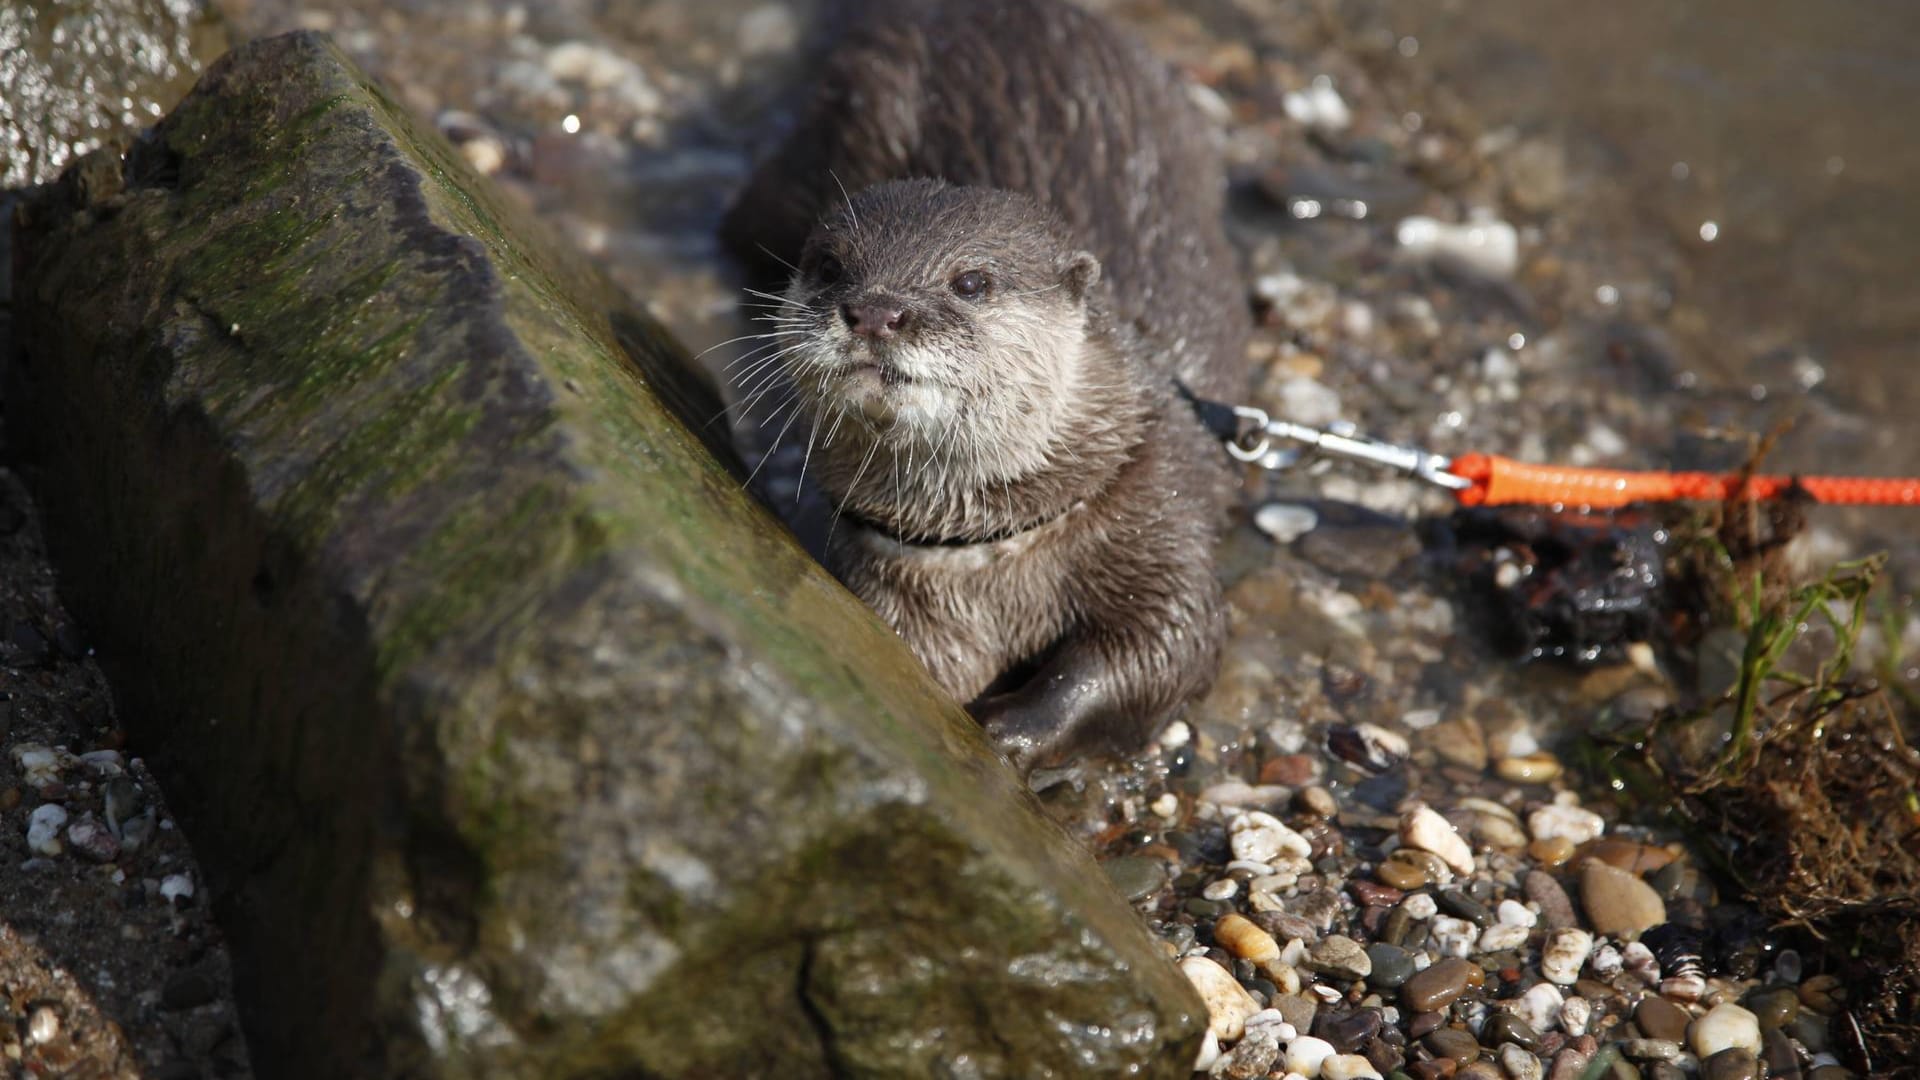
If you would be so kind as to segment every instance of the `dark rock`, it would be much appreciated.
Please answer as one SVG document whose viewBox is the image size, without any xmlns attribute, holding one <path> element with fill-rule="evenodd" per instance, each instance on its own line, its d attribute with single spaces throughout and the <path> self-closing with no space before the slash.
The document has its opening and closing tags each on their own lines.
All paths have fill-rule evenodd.
<svg viewBox="0 0 1920 1080">
<path fill-rule="evenodd" d="M 173 1011 L 194 1008 L 211 1002 L 217 994 L 217 987 L 211 978 L 196 971 L 184 970 L 176 972 L 168 978 L 161 992 L 161 1009 Z"/>
<path fill-rule="evenodd" d="M 1376 1009 L 1361 1009 L 1343 1015 L 1321 1012 L 1316 1018 L 1311 1034 L 1327 1041 L 1343 1054 L 1355 1053 L 1378 1035 L 1382 1027 L 1382 1015 Z"/>
<path fill-rule="evenodd" d="M 1439 892 L 1436 899 L 1442 909 L 1459 918 L 1465 919 L 1484 929 L 1493 925 L 1495 921 L 1494 913 L 1460 889 L 1447 889 Z"/>
<path fill-rule="evenodd" d="M 127 159 L 95 154 L 21 208 L 7 433 L 27 447 L 67 600 L 104 658 L 130 730 L 193 836 L 232 954 L 241 1012 L 261 1075 L 443 1077 L 1024 1074 L 1186 1075 L 1206 1019 L 1195 996 L 1079 846 L 1037 813 L 1035 802 L 889 631 L 802 553 L 693 431 L 716 407 L 675 346 L 578 261 L 561 259 L 453 154 L 317 36 L 294 34 L 237 49 Z"/>
<path fill-rule="evenodd" d="M 1372 974 L 1367 978 L 1370 985 L 1384 989 L 1398 989 L 1413 973 L 1414 959 L 1408 951 L 1392 944 L 1377 942 L 1366 949 L 1372 965 Z"/>
<path fill-rule="evenodd" d="M 1764 1075 L 1759 1058 L 1749 1050 L 1742 1048 L 1729 1048 L 1714 1054 L 1703 1063 L 1702 1074 L 1705 1080 L 1759 1080 Z"/>
<path fill-rule="evenodd" d="M 1526 898 L 1538 904 L 1540 908 L 1540 923 L 1547 929 L 1564 929 L 1580 927 L 1580 923 L 1569 897 L 1557 880 L 1543 871 L 1530 870 L 1523 880 L 1523 891 Z"/>
<path fill-rule="evenodd" d="M 1487 1045 L 1496 1046 L 1505 1043 L 1515 1044 L 1530 1052 L 1537 1052 L 1541 1049 L 1540 1036 L 1530 1025 L 1511 1013 L 1498 1012 L 1489 1017 L 1481 1034 L 1482 1041 Z"/>
<path fill-rule="evenodd" d="M 1682 1007 L 1656 995 L 1648 995 L 1639 1002 L 1634 1011 L 1634 1021 L 1647 1038 L 1682 1043 L 1692 1016 Z"/>
</svg>

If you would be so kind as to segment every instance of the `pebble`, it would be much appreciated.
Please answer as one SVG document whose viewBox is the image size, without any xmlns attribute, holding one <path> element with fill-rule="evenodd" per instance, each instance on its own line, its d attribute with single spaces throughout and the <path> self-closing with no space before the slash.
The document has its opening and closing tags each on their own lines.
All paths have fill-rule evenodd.
<svg viewBox="0 0 1920 1080">
<path fill-rule="evenodd" d="M 1301 1036 L 1290 1041 L 1287 1047 L 1284 1063 L 1289 1072 L 1296 1073 L 1311 1080 L 1320 1075 L 1324 1062 L 1336 1054 L 1335 1048 L 1323 1039 L 1311 1036 Z"/>
<path fill-rule="evenodd" d="M 1401 817 L 1399 835 L 1405 845 L 1436 854 L 1453 869 L 1462 873 L 1471 873 L 1474 867 L 1473 853 L 1467 843 L 1444 817 L 1425 804 L 1418 804 Z"/>
<path fill-rule="evenodd" d="M 1536 1031 L 1551 1030 L 1565 1004 L 1562 992 L 1553 983 L 1543 982 L 1533 986 L 1513 1000 L 1511 1007 L 1514 1013 Z"/>
<path fill-rule="evenodd" d="M 1325 1080 L 1384 1080 L 1381 1074 L 1366 1057 L 1354 1054 L 1328 1056 L 1321 1064 L 1320 1076 Z"/>
<path fill-rule="evenodd" d="M 1545 872 L 1536 870 L 1528 872 L 1523 881 L 1523 894 L 1539 908 L 1540 923 L 1550 929 L 1572 928 L 1579 925 L 1570 899 L 1557 880 Z"/>
<path fill-rule="evenodd" d="M 1564 770 L 1562 763 L 1549 752 L 1541 751 L 1530 755 L 1500 759 L 1495 766 L 1495 772 L 1500 778 L 1516 783 L 1545 784 L 1560 776 Z"/>
<path fill-rule="evenodd" d="M 1396 890 L 1407 891 L 1420 888 L 1428 884 L 1427 873 L 1420 867 L 1411 863 L 1395 859 L 1389 859 L 1382 862 L 1375 870 L 1375 876 L 1379 881 Z"/>
<path fill-rule="evenodd" d="M 1740 1048 L 1758 1054 L 1763 1046 L 1759 1021 L 1753 1012 L 1730 1002 L 1722 1002 L 1694 1021 L 1691 1029 L 1689 1042 L 1696 1054 L 1704 1060 L 1728 1048 Z"/>
<path fill-rule="evenodd" d="M 1212 901 L 1221 901 L 1230 900 L 1238 894 L 1241 884 L 1235 879 L 1229 877 L 1218 879 L 1210 883 L 1201 890 L 1201 898 Z"/>
<path fill-rule="evenodd" d="M 48 856 L 56 856 L 62 853 L 63 847 L 59 839 L 59 832 L 68 820 L 67 811 L 57 803 L 46 803 L 34 810 L 30 816 L 26 835 L 29 848 L 37 854 Z"/>
<path fill-rule="evenodd" d="M 1528 854 L 1545 867 L 1554 868 L 1563 865 L 1575 855 L 1576 845 L 1564 837 L 1551 837 L 1546 839 L 1536 840 L 1527 845 Z"/>
<path fill-rule="evenodd" d="M 1481 968 L 1467 960 L 1456 957 L 1441 959 L 1426 969 L 1411 976 L 1401 988 L 1401 999 L 1409 1009 L 1418 1012 L 1442 1010 L 1457 1000 L 1469 989 L 1483 985 L 1484 973 Z"/>
<path fill-rule="evenodd" d="M 1494 924 L 1495 918 L 1493 911 L 1477 901 L 1460 889 L 1450 889 L 1441 891 L 1437 898 L 1441 908 L 1458 917 L 1469 921 L 1478 927 L 1485 928 Z"/>
<path fill-rule="evenodd" d="M 1499 924 L 1529 928 L 1536 926 L 1538 922 L 1538 916 L 1523 904 L 1511 899 L 1506 899 L 1501 901 L 1496 910 L 1496 917 Z"/>
<path fill-rule="evenodd" d="M 191 899 L 195 892 L 192 880 L 187 874 L 172 874 L 163 879 L 159 887 L 159 892 L 162 898 L 170 903 L 176 903 L 182 900 Z"/>
<path fill-rule="evenodd" d="M 1620 1044 L 1621 1052 L 1627 1057 L 1640 1061 L 1672 1061 L 1678 1059 L 1683 1052 L 1681 1044 L 1669 1040 L 1653 1039 L 1629 1039 Z"/>
<path fill-rule="evenodd" d="M 1491 1045 L 1506 1043 L 1515 1044 L 1529 1051 L 1537 1051 L 1541 1045 L 1540 1037 L 1534 1028 L 1515 1014 L 1500 1012 L 1490 1016 L 1481 1032 L 1481 1042 Z"/>
<path fill-rule="evenodd" d="M 1427 1049 L 1437 1057 L 1447 1059 L 1458 1065 L 1465 1065 L 1478 1059 L 1481 1053 L 1478 1040 L 1468 1032 L 1457 1028 L 1442 1027 L 1428 1034 L 1422 1040 Z"/>
<path fill-rule="evenodd" d="M 1537 809 L 1527 817 L 1529 829 L 1536 840 L 1564 839 L 1576 845 L 1584 844 L 1599 838 L 1605 832 L 1605 821 L 1599 815 L 1580 807 L 1551 804 Z"/>
<path fill-rule="evenodd" d="M 1750 1050 L 1743 1048 L 1729 1048 L 1713 1055 L 1704 1062 L 1702 1072 L 1706 1080 L 1759 1080 L 1763 1075 L 1759 1058 Z"/>
<path fill-rule="evenodd" d="M 1257 1028 L 1249 1025 L 1244 1036 L 1222 1063 L 1216 1064 L 1209 1072 L 1226 1080 L 1254 1080 L 1265 1077 L 1279 1060 L 1281 1039 L 1275 1029 L 1268 1027 Z"/>
<path fill-rule="evenodd" d="M 1430 939 L 1442 956 L 1463 958 L 1473 955 L 1480 938 L 1480 929 L 1469 920 L 1440 916 L 1434 919 L 1429 931 Z"/>
<path fill-rule="evenodd" d="M 1156 893 L 1167 880 L 1167 864 L 1159 859 L 1142 856 L 1125 856 L 1107 860 L 1102 866 L 1114 888 L 1130 902 L 1142 900 Z"/>
<path fill-rule="evenodd" d="M 1430 727 L 1424 734 L 1425 743 L 1443 760 L 1475 772 L 1483 771 L 1489 762 L 1483 729 L 1477 720 L 1468 715 L 1457 719 L 1444 721 Z"/>
<path fill-rule="evenodd" d="M 1500 923 L 1482 932 L 1478 944 L 1478 949 L 1486 954 L 1524 947 L 1532 932 L 1528 927 Z"/>
<path fill-rule="evenodd" d="M 1311 855 L 1312 845 L 1302 836 L 1271 815 L 1260 811 L 1254 811 L 1236 816 L 1229 825 L 1231 850 L 1236 859 L 1270 864 L 1283 855 L 1305 860 Z"/>
<path fill-rule="evenodd" d="M 1576 981 L 1592 950 L 1594 937 L 1585 930 L 1567 928 L 1550 931 L 1544 944 L 1540 964 L 1543 976 L 1551 982 L 1564 986 L 1570 986 Z"/>
<path fill-rule="evenodd" d="M 1220 919 L 1214 926 L 1214 939 L 1235 956 L 1258 964 L 1280 958 L 1280 947 L 1273 935 L 1250 920 L 1238 914 L 1228 914 Z"/>
<path fill-rule="evenodd" d="M 1499 1061 L 1502 1068 L 1511 1080 L 1541 1080 L 1543 1073 L 1541 1064 L 1535 1054 L 1517 1045 L 1509 1044 L 1502 1047 L 1499 1053 Z"/>
<path fill-rule="evenodd" d="M 1558 1019 L 1560 1028 L 1570 1036 L 1577 1037 L 1587 1033 L 1593 1010 L 1593 1005 L 1587 998 L 1577 996 L 1566 999 L 1561 1007 Z"/>
<path fill-rule="evenodd" d="M 1791 987 L 1777 987 L 1749 995 L 1746 1005 L 1754 1013 L 1762 1030 L 1785 1028 L 1799 1015 L 1801 1003 L 1796 990 Z"/>
<path fill-rule="evenodd" d="M 1366 950 L 1351 938 L 1335 934 L 1326 937 L 1310 947 L 1305 965 L 1309 970 L 1347 980 L 1366 979 L 1372 972 L 1372 962 Z"/>
<path fill-rule="evenodd" d="M 1324 1013 L 1316 1020 L 1314 1035 L 1325 1039 L 1341 1053 L 1355 1053 L 1381 1033 L 1384 1022 L 1378 1009 L 1362 1009 L 1340 1016 Z"/>
<path fill-rule="evenodd" d="M 1218 1039 L 1227 1042 L 1237 1041 L 1244 1032 L 1246 1020 L 1260 1010 L 1259 1006 L 1227 969 L 1204 956 L 1189 956 L 1180 961 L 1179 966 L 1200 995 L 1207 1009 L 1210 1029 Z"/>
<path fill-rule="evenodd" d="M 1407 896 L 1401 906 L 1411 918 L 1418 920 L 1425 920 L 1434 918 L 1438 911 L 1437 903 L 1430 894 L 1421 893 Z"/>
<path fill-rule="evenodd" d="M 1595 860 L 1589 860 L 1582 865 L 1580 881 L 1582 903 L 1594 932 L 1617 937 L 1632 937 L 1666 921 L 1665 905 L 1656 892 L 1638 877 Z"/>
<path fill-rule="evenodd" d="M 1204 1033 L 1201 1046 L 1196 1056 L 1193 1066 L 1193 1072 L 1208 1072 L 1222 1057 L 1219 1039 L 1210 1028 Z"/>
<path fill-rule="evenodd" d="M 88 812 L 67 829 L 67 841 L 78 853 L 94 861 L 104 863 L 113 861 L 119 856 L 121 845 L 110 829 Z"/>
<path fill-rule="evenodd" d="M 1470 221 L 1464 224 L 1451 224 L 1426 216 L 1417 215 L 1401 219 L 1396 228 L 1396 240 L 1404 252 L 1417 259 L 1449 262 L 1486 277 L 1500 279 L 1512 276 L 1519 264 L 1519 243 L 1517 229 L 1507 222 L 1495 220 Z"/>
<path fill-rule="evenodd" d="M 1370 985 L 1384 989 L 1399 989 L 1414 972 L 1414 959 L 1412 954 L 1396 945 L 1383 942 L 1377 942 L 1367 947 L 1367 954 L 1373 970 L 1369 978 Z"/>
<path fill-rule="evenodd" d="M 1299 504 L 1279 503 L 1268 503 L 1257 510 L 1254 517 L 1255 525 L 1278 543 L 1288 544 L 1314 529 L 1318 523 L 1318 515 L 1310 508 Z"/>
</svg>

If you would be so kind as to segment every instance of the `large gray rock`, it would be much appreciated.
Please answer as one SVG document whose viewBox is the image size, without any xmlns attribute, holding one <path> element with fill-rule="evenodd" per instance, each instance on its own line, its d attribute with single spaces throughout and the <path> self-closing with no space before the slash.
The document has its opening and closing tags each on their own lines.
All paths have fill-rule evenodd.
<svg viewBox="0 0 1920 1080">
<path fill-rule="evenodd" d="M 224 31 L 204 0 L 10 0 L 0 4 L 0 189 L 53 180 L 70 161 L 115 138 L 150 125 L 188 90 L 202 69 L 202 61 L 224 48 Z"/>
<path fill-rule="evenodd" d="M 66 591 L 115 679 L 134 746 L 159 768 L 213 878 L 261 1075 L 571 1077 L 1184 1075 L 1204 1021 L 1195 998 L 1081 850 L 1054 828 L 884 627 L 811 563 L 677 418 L 712 408 L 657 330 L 636 322 L 617 335 L 600 280 L 548 251 L 435 136 L 424 135 L 322 38 L 295 34 L 230 55 L 127 161 L 96 155 L 24 211 L 16 281 L 20 344 L 7 421 L 29 449 Z"/>
</svg>

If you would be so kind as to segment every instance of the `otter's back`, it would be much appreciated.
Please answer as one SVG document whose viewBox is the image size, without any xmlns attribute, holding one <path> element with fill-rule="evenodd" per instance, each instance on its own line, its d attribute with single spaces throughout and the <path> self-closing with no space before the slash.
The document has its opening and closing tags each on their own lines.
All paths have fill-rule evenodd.
<svg viewBox="0 0 1920 1080">
<path fill-rule="evenodd" d="M 1205 395 L 1234 396 L 1243 391 L 1244 344 L 1248 321 L 1237 268 L 1223 231 L 1224 178 L 1203 119 L 1171 72 L 1144 48 L 1095 17 L 1059 0 L 945 0 L 937 3 L 885 4 L 868 9 L 836 49 L 810 112 L 776 158 L 761 168 L 726 225 L 731 245 L 749 259 L 764 251 L 791 262 L 821 211 L 848 192 L 888 179 L 923 176 L 1025 192 L 1048 204 L 1101 262 L 1115 317 L 1135 325 L 1152 340 L 1154 360 Z"/>
</svg>

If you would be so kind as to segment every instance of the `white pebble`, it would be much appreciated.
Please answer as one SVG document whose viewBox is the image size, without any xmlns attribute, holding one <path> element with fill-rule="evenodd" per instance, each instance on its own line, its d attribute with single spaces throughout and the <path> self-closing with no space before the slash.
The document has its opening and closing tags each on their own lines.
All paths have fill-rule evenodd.
<svg viewBox="0 0 1920 1080">
<path fill-rule="evenodd" d="M 1471 873 L 1474 868 L 1473 853 L 1465 840 L 1461 838 L 1450 822 L 1426 804 L 1418 804 L 1401 817 L 1399 835 L 1403 844 L 1436 854 L 1450 866 L 1461 873 Z"/>
<path fill-rule="evenodd" d="M 59 1016 L 52 1006 L 43 1005 L 33 1011 L 28 1022 L 28 1040 L 33 1043 L 44 1044 L 52 1041 L 58 1036 L 60 1028 Z"/>
<path fill-rule="evenodd" d="M 1309 532 L 1317 526 L 1318 518 L 1317 513 L 1309 507 L 1288 503 L 1270 503 L 1258 508 L 1254 518 L 1256 526 L 1278 543 L 1285 544 L 1290 543 Z"/>
<path fill-rule="evenodd" d="M 1641 942 L 1637 941 L 1627 944 L 1622 950 L 1622 969 L 1651 987 L 1660 981 L 1660 967 L 1657 959 L 1649 948 Z"/>
<path fill-rule="evenodd" d="M 1270 864 L 1282 855 L 1305 859 L 1311 854 L 1311 843 L 1271 815 L 1257 810 L 1234 817 L 1230 825 L 1230 844 L 1234 858 Z"/>
<path fill-rule="evenodd" d="M 1202 895 L 1205 900 L 1220 901 L 1228 900 L 1236 896 L 1239 890 L 1239 882 L 1231 878 L 1222 878 L 1210 883 L 1202 889 Z"/>
<path fill-rule="evenodd" d="M 1184 720 L 1176 720 L 1169 724 L 1162 732 L 1157 740 L 1162 749 L 1171 750 L 1187 745 L 1191 740 L 1192 732 L 1190 727 Z"/>
<path fill-rule="evenodd" d="M 1222 1056 L 1219 1040 L 1210 1027 L 1204 1034 L 1202 1043 L 1193 1065 L 1193 1072 L 1207 1072 Z"/>
<path fill-rule="evenodd" d="M 1220 1040 L 1233 1043 L 1243 1036 L 1246 1019 L 1260 1010 L 1254 1000 L 1224 967 L 1204 956 L 1196 955 L 1183 958 L 1178 965 L 1200 995 L 1207 1009 L 1209 1020 L 1209 1030 Z"/>
<path fill-rule="evenodd" d="M 1328 1056 L 1321 1064 L 1321 1077 L 1325 1080 L 1383 1080 L 1381 1075 L 1364 1056 L 1353 1054 Z"/>
<path fill-rule="evenodd" d="M 1552 1029 L 1558 1018 L 1564 1003 L 1564 998 L 1559 988 L 1550 983 L 1542 982 L 1529 989 L 1513 1001 L 1511 1011 L 1537 1032 L 1544 1033 Z"/>
<path fill-rule="evenodd" d="M 1287 1069 L 1311 1080 L 1320 1076 L 1323 1063 L 1329 1058 L 1335 1056 L 1335 1048 L 1325 1040 L 1310 1036 L 1303 1036 L 1290 1041 L 1287 1048 L 1284 1064 Z"/>
<path fill-rule="evenodd" d="M 1534 811 L 1528 818 L 1528 825 L 1536 841 L 1563 837 L 1576 845 L 1589 842 L 1603 835 L 1606 822 L 1597 814 L 1583 808 L 1573 806 L 1549 805 Z"/>
<path fill-rule="evenodd" d="M 26 784 L 32 787 L 41 787 L 57 779 L 63 763 L 63 752 L 40 744 L 19 744 L 13 749 L 12 754 Z"/>
<path fill-rule="evenodd" d="M 1620 974 L 1624 967 L 1624 959 L 1619 949 L 1611 943 L 1603 945 L 1592 954 L 1591 965 L 1595 975 L 1602 981 L 1608 981 Z"/>
<path fill-rule="evenodd" d="M 46 803 L 34 810 L 29 819 L 27 838 L 30 849 L 40 855 L 57 856 L 64 850 L 58 837 L 60 830 L 68 820 L 68 813 L 60 804 Z"/>
<path fill-rule="evenodd" d="M 1498 1058 L 1502 1069 L 1511 1080 L 1539 1080 L 1543 1076 L 1540 1061 L 1536 1056 L 1517 1045 L 1508 1042 L 1499 1049 Z"/>
<path fill-rule="evenodd" d="M 1437 903 L 1430 893 L 1421 892 L 1410 895 L 1403 900 L 1401 905 L 1410 918 L 1417 920 L 1433 919 L 1437 913 Z"/>
<path fill-rule="evenodd" d="M 1762 1050 L 1761 1033 L 1756 1015 L 1743 1007 L 1724 1001 L 1693 1022 L 1689 1040 L 1696 1054 L 1703 1059 L 1730 1048 L 1743 1048 L 1758 1055 Z"/>
<path fill-rule="evenodd" d="M 1165 819 L 1173 819 L 1179 812 L 1179 801 L 1178 796 L 1171 792 L 1166 792 L 1159 796 L 1150 804 L 1150 808 L 1154 814 Z"/>
<path fill-rule="evenodd" d="M 1290 119 L 1307 126 L 1330 131 L 1343 130 L 1351 124 L 1352 118 L 1350 109 L 1327 76 L 1317 76 L 1305 90 L 1285 92 L 1282 101 L 1283 108 Z"/>
<path fill-rule="evenodd" d="M 1472 955 L 1480 936 L 1479 928 L 1469 920 L 1443 916 L 1434 919 L 1430 931 L 1430 937 L 1442 956 L 1465 958 Z"/>
<path fill-rule="evenodd" d="M 1518 948 L 1525 945 L 1532 931 L 1527 927 L 1504 923 L 1498 923 L 1483 931 L 1479 939 L 1478 948 L 1483 954 Z"/>
<path fill-rule="evenodd" d="M 1550 933 L 1543 947 L 1540 965 L 1543 976 L 1551 982 L 1564 986 L 1571 985 L 1576 981 L 1593 948 L 1593 935 L 1587 931 L 1576 928 L 1564 928 Z"/>
<path fill-rule="evenodd" d="M 1450 262 L 1477 274 L 1498 279 L 1511 277 L 1519 265 L 1519 237 L 1515 227 L 1503 221 L 1491 220 L 1452 224 L 1425 216 L 1410 216 L 1397 225 L 1396 237 L 1401 249 L 1415 259 Z"/>
<path fill-rule="evenodd" d="M 191 877 L 185 874 L 171 874 L 162 880 L 159 889 L 161 897 L 168 902 L 175 902 L 193 897 L 195 890 Z"/>
<path fill-rule="evenodd" d="M 1574 997 L 1566 1000 L 1561 1007 L 1559 1018 L 1561 1028 L 1570 1036 L 1576 1038 L 1587 1033 L 1592 1011 L 1592 1003 L 1584 997 Z"/>
<path fill-rule="evenodd" d="M 1520 902 L 1511 899 L 1501 900 L 1497 910 L 1497 921 L 1502 924 L 1530 928 L 1536 926 L 1538 917 L 1535 912 Z"/>
</svg>

